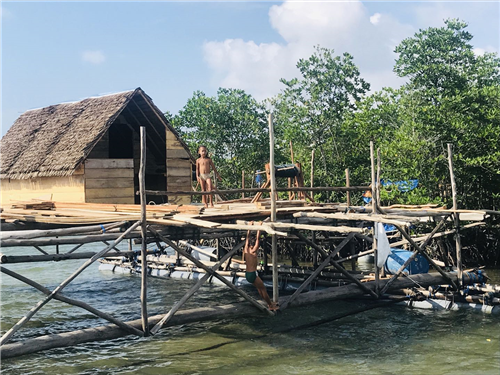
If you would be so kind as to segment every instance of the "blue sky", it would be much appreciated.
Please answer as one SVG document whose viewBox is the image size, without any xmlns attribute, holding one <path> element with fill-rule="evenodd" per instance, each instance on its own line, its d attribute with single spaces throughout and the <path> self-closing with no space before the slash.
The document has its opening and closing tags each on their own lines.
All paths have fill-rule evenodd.
<svg viewBox="0 0 500 375">
<path fill-rule="evenodd" d="M 443 26 L 443 20 L 452 17 L 466 21 L 474 38 L 472 42 L 477 54 L 500 51 L 500 1 L 414 1 L 378 1 L 210 2 L 157 1 L 153 2 L 70 2 L 19 2 L 1 1 L 2 42 L 2 70 L 1 74 L 2 102 L 2 136 L 20 115 L 28 110 L 141 87 L 162 111 L 178 112 L 197 89 L 214 96 L 218 87 L 241 88 L 261 100 L 276 94 L 283 88 L 278 79 L 297 76 L 296 61 L 311 56 L 314 45 L 331 48 L 337 53 L 351 52 L 363 76 L 376 91 L 385 86 L 397 87 L 402 82 L 392 71 L 395 57 L 394 48 L 403 39 L 411 36 L 420 29 Z"/>
</svg>

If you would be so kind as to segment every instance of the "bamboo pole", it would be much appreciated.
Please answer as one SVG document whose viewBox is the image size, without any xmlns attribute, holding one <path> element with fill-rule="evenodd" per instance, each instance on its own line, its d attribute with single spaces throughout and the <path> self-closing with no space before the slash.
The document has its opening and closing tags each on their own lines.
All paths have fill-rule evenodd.
<svg viewBox="0 0 500 375">
<path fill-rule="evenodd" d="M 372 211 L 374 214 L 378 214 L 377 207 L 376 199 L 377 195 L 377 189 L 375 169 L 374 142 L 370 140 L 370 149 L 371 171 L 371 175 L 372 207 Z M 373 239 L 372 248 L 374 251 L 374 266 L 376 291 L 377 295 L 379 291 L 379 269 L 377 265 L 378 263 L 377 236 L 378 232 L 377 225 L 374 225 L 373 230 Z"/>
<path fill-rule="evenodd" d="M 0 239 L 3 241 L 9 239 L 30 239 L 42 237 L 63 236 L 71 235 L 76 234 L 100 231 L 104 233 L 110 229 L 122 226 L 127 222 L 123 221 L 122 222 L 100 225 L 89 226 L 58 229 L 46 230 L 38 230 L 16 231 L 0 232 Z"/>
<path fill-rule="evenodd" d="M 274 313 L 270 311 L 265 307 L 257 301 L 242 290 L 236 287 L 230 282 L 207 266 L 179 247 L 171 240 L 163 236 L 155 230 L 149 226 L 149 230 L 155 234 L 159 239 L 167 244 L 172 247 L 175 251 L 188 259 L 192 262 L 198 267 L 201 268 L 211 275 L 215 277 L 221 281 L 231 289 L 237 293 L 244 298 L 261 311 L 274 315 Z"/>
<path fill-rule="evenodd" d="M 390 218 L 397 216 L 385 215 L 367 214 L 345 213 L 336 213 L 328 214 L 313 212 L 298 212 L 293 214 L 294 217 L 311 217 L 331 219 L 337 219 L 353 221 L 359 221 L 378 222 L 390 224 L 395 225 L 400 225 L 405 226 L 412 223 L 417 223 L 420 221 L 418 219 L 409 217 L 401 218 L 407 220 L 405 221 Z"/>
<path fill-rule="evenodd" d="M 242 171 L 242 190 L 246 190 L 245 189 L 245 173 L 243 169 Z M 241 193 L 241 198 L 245 199 L 245 192 L 243 191 Z"/>
<path fill-rule="evenodd" d="M 346 187 L 349 188 L 350 186 L 350 173 L 349 168 L 347 168 L 345 169 L 346 181 Z M 346 194 L 346 203 L 347 207 L 350 207 L 351 205 L 351 197 L 349 189 Z"/>
<path fill-rule="evenodd" d="M 75 299 L 69 298 L 61 294 L 54 295 L 54 299 L 82 308 L 97 316 L 110 322 L 115 324 L 127 332 L 138 336 L 143 337 L 143 332 L 115 318 L 111 315 L 94 308 L 86 303 Z M 35 282 L 30 279 L 23 276 L 4 267 L 0 266 L 0 272 L 4 273 L 31 286 L 45 294 L 48 295 L 52 292 L 50 290 Z"/>
<path fill-rule="evenodd" d="M 380 183 L 381 177 L 381 155 L 380 148 L 377 148 L 377 163 L 376 184 L 376 200 L 375 198 L 377 209 L 380 211 L 382 211 L 381 208 L 380 194 L 381 186 L 381 181 Z M 380 212 L 383 213 L 385 213 L 384 212 Z"/>
<path fill-rule="evenodd" d="M 213 273 L 217 271 L 222 264 L 244 246 L 245 242 L 242 241 L 223 257 L 213 266 L 211 268 L 211 272 L 206 272 L 205 274 L 170 310 L 151 330 L 151 334 L 156 334 L 174 315 L 198 290 L 205 282 L 209 277 L 212 277 Z"/>
<path fill-rule="evenodd" d="M 314 192 L 329 191 L 337 191 L 341 192 L 346 191 L 365 191 L 371 187 L 367 186 L 354 186 L 350 187 L 340 186 L 312 187 L 302 186 L 304 187 L 276 187 L 275 192 L 286 192 L 290 191 L 295 192 L 305 192 L 310 191 Z M 169 196 L 182 195 L 206 195 L 213 194 L 213 192 L 191 191 L 168 191 L 146 190 L 146 194 L 151 195 Z M 270 193 L 272 189 L 264 187 L 259 188 L 232 189 L 222 190 L 217 190 L 217 193 L 224 194 L 235 194 L 244 192 L 247 193 Z M 266 186 L 265 182 L 262 186 Z"/>
<path fill-rule="evenodd" d="M 141 206 L 141 235 L 142 239 L 141 246 L 141 291 L 140 295 L 141 305 L 141 310 L 142 326 L 145 336 L 149 336 L 149 331 L 147 307 L 147 232 L 146 209 L 146 196 L 145 192 L 146 176 L 146 130 L 144 126 L 141 126 L 140 130 L 141 152 L 139 174 L 140 204 Z"/>
<path fill-rule="evenodd" d="M 275 159 L 274 155 L 275 151 L 274 131 L 273 120 L 273 115 L 271 111 L 268 119 L 269 125 L 270 159 L 270 165 L 271 205 L 271 215 L 270 219 L 271 223 L 277 222 L 276 205 L 276 187 L 275 164 Z M 278 272 L 277 263 L 278 259 L 277 248 L 277 238 L 276 234 L 271 234 L 272 244 L 272 264 L 273 286 L 273 300 L 276 304 L 279 297 L 278 276 Z"/>
<path fill-rule="evenodd" d="M 311 186 L 310 195 L 313 199 L 314 197 L 313 189 L 314 185 L 314 166 L 315 154 L 315 150 L 313 149 L 311 153 L 311 164 L 310 183 L 310 188 Z"/>
<path fill-rule="evenodd" d="M 60 245 L 77 244 L 81 244 L 114 240 L 120 237 L 120 233 L 114 233 L 110 234 L 91 235 L 83 236 L 76 236 L 61 238 L 51 238 L 45 239 L 41 238 L 25 239 L 9 239 L 0 241 L 0 246 L 3 247 L 35 246 L 33 247 L 41 246 Z M 140 234 L 129 233 L 126 238 L 136 238 L 140 237 Z M 49 253 L 42 251 L 46 256 Z"/>
<path fill-rule="evenodd" d="M 19 321 L 8 331 L 4 334 L 0 340 L 0 345 L 2 345 L 9 341 L 12 336 L 25 324 L 30 320 L 33 315 L 34 315 L 59 292 L 63 289 L 82 272 L 90 265 L 103 256 L 114 246 L 115 246 L 123 240 L 128 233 L 132 231 L 140 225 L 140 221 L 135 223 L 116 240 L 112 244 L 101 251 L 85 262 L 84 264 L 65 280 L 56 288 L 43 300 L 39 302 Z"/>
<path fill-rule="evenodd" d="M 459 282 L 458 285 L 461 286 L 462 284 L 461 280 L 463 272 L 462 257 L 462 250 L 460 234 L 459 230 L 460 226 L 459 213 L 455 211 L 454 215 L 454 222 L 456 230 L 455 236 L 456 248 L 457 269 Z M 452 144 L 448 142 L 447 146 L 448 152 L 448 160 L 450 173 L 450 177 L 452 189 L 453 206 L 453 210 L 458 210 L 457 200 L 456 185 L 453 166 L 453 157 Z"/>
</svg>

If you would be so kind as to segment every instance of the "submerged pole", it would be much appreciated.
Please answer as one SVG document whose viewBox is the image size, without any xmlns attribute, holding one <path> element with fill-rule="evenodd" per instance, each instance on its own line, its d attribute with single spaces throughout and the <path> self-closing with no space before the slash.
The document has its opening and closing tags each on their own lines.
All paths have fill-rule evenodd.
<svg viewBox="0 0 500 375">
<path fill-rule="evenodd" d="M 140 295 L 141 305 L 141 312 L 142 326 L 145 336 L 149 336 L 149 330 L 147 308 L 147 232 L 146 209 L 145 179 L 146 163 L 146 131 L 144 126 L 141 126 L 140 130 L 141 152 L 139 174 L 139 187 L 140 193 L 141 215 L 141 235 L 142 239 L 141 248 L 141 291 Z"/>
<path fill-rule="evenodd" d="M 270 152 L 270 164 L 271 194 L 271 223 L 275 223 L 277 218 L 276 211 L 276 189 L 275 170 L 274 149 L 275 143 L 274 139 L 273 116 L 272 112 L 271 112 L 268 119 L 269 123 Z M 277 302 L 279 297 L 278 282 L 277 252 L 277 238 L 276 234 L 272 234 L 272 255 L 273 297 L 273 301 Z"/>
</svg>

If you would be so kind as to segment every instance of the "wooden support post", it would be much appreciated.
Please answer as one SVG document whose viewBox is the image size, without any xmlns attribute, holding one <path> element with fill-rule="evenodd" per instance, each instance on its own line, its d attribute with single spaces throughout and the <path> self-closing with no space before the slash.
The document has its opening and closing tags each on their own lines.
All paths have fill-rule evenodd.
<svg viewBox="0 0 500 375">
<path fill-rule="evenodd" d="M 245 188 L 245 173 L 243 169 L 242 171 L 242 190 L 246 189 Z M 245 198 L 245 194 L 244 191 L 242 191 L 241 196 L 241 198 Z"/>
<path fill-rule="evenodd" d="M 211 275 L 215 277 L 221 281 L 231 289 L 244 298 L 261 311 L 269 313 L 270 315 L 274 315 L 274 313 L 270 311 L 260 303 L 243 291 L 235 286 L 230 282 L 213 270 L 195 258 L 190 254 L 179 247 L 171 240 L 163 236 L 152 228 L 150 226 L 149 230 L 155 234 L 159 238 L 164 242 L 170 246 L 180 254 L 188 259 L 194 263 L 197 267 L 201 268 Z"/>
<path fill-rule="evenodd" d="M 377 163 L 376 184 L 376 197 L 374 197 L 378 212 L 379 212 L 383 213 L 381 207 L 380 193 L 381 187 L 381 182 L 380 184 L 381 176 L 381 155 L 380 148 L 377 148 Z"/>
<path fill-rule="evenodd" d="M 268 119 L 269 123 L 270 151 L 270 165 L 271 205 L 271 223 L 276 222 L 277 217 L 276 210 L 276 186 L 274 148 L 275 145 L 274 136 L 273 115 L 271 112 Z M 278 265 L 277 242 L 277 238 L 276 234 L 272 234 L 272 266 L 273 274 L 272 272 L 273 282 L 273 301 L 277 304 L 279 296 L 278 279 Z"/>
<path fill-rule="evenodd" d="M 101 251 L 88 260 L 79 268 L 56 288 L 43 300 L 39 302 L 19 321 L 8 331 L 4 334 L 0 340 L 0 345 L 2 345 L 9 341 L 12 336 L 25 324 L 47 303 L 59 292 L 65 287 L 90 265 L 103 256 L 113 247 L 122 241 L 126 235 L 134 230 L 140 225 L 140 221 L 135 223 L 128 229 L 116 240 L 112 244 Z"/>
<path fill-rule="evenodd" d="M 378 298 L 378 295 L 364 285 L 357 279 L 355 278 L 347 271 L 336 262 L 332 259 L 330 259 L 330 263 L 339 271 L 343 274 L 350 280 L 359 286 L 362 290 L 371 295 L 375 298 Z M 303 241 L 310 246 L 318 250 L 318 251 L 322 256 L 325 260 L 328 256 L 324 249 L 314 243 L 298 232 L 295 234 Z"/>
<path fill-rule="evenodd" d="M 376 214 L 378 213 L 377 209 L 376 200 L 377 192 L 376 185 L 375 162 L 374 149 L 374 145 L 373 141 L 370 141 L 370 149 L 371 171 L 371 181 L 372 199 L 371 204 L 372 202 L 372 213 Z M 376 292 L 378 293 L 379 289 L 379 269 L 377 265 L 378 261 L 377 238 L 377 227 L 375 224 L 373 227 L 373 239 L 372 248 L 374 251 L 374 264 Z"/>
<path fill-rule="evenodd" d="M 313 149 L 311 153 L 311 164 L 310 183 L 310 187 L 313 188 L 314 186 L 314 166 L 315 150 Z M 313 198 L 314 198 L 314 194 L 312 190 L 310 192 L 310 197 Z"/>
<path fill-rule="evenodd" d="M 149 331 L 147 307 L 147 276 L 148 272 L 147 263 L 147 232 L 146 209 L 146 196 L 145 192 L 146 174 L 146 130 L 144 126 L 141 126 L 140 131 L 141 152 L 139 174 L 139 186 L 141 210 L 141 235 L 142 239 L 141 246 L 141 291 L 140 295 L 141 305 L 141 313 L 142 325 L 145 336 L 149 336 Z"/>
<path fill-rule="evenodd" d="M 314 268 L 318 267 L 318 253 L 317 249 L 314 248 L 313 251 L 313 266 Z M 316 235 L 315 231 L 311 231 L 312 242 L 315 243 L 316 241 Z"/>
<path fill-rule="evenodd" d="M 455 235 L 456 249 L 456 254 L 457 268 L 459 287 L 462 285 L 462 278 L 463 272 L 462 257 L 461 250 L 462 250 L 460 234 L 459 230 L 460 224 L 459 213 L 454 211 L 453 217 L 456 231 Z M 456 185 L 453 167 L 453 161 L 452 144 L 448 143 L 447 145 L 448 153 L 448 160 L 450 173 L 450 177 L 452 189 L 453 206 L 453 210 L 458 210 L 457 200 Z"/>
<path fill-rule="evenodd" d="M 349 168 L 347 168 L 345 169 L 346 181 L 346 187 L 349 188 L 350 186 L 350 173 Z M 349 189 L 346 194 L 346 203 L 347 207 L 350 207 L 351 205 L 351 195 Z"/>
<path fill-rule="evenodd" d="M 54 295 L 54 299 L 82 308 L 97 316 L 110 322 L 115 324 L 127 332 L 138 336 L 143 337 L 143 332 L 121 321 L 106 313 L 94 308 L 86 303 L 81 301 L 69 298 L 60 294 Z M 4 273 L 31 286 L 45 294 L 48 295 L 52 292 L 50 290 L 35 282 L 17 273 L 0 266 L 0 272 Z"/>
<path fill-rule="evenodd" d="M 223 263 L 230 258 L 239 250 L 244 246 L 245 242 L 246 241 L 242 241 L 223 257 L 212 267 L 211 266 L 212 273 L 206 272 L 205 274 L 170 310 L 151 330 L 151 334 L 156 334 L 174 315 L 178 311 L 196 292 L 205 282 L 209 277 L 212 277 L 213 272 L 216 272 Z"/>
</svg>

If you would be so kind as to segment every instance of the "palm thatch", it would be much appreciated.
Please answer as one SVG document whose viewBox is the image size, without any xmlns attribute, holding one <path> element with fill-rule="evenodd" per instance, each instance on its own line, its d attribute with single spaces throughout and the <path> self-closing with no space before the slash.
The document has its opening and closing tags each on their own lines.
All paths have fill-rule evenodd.
<svg viewBox="0 0 500 375">
<path fill-rule="evenodd" d="M 2 139 L 0 144 L 2 155 L 0 162 L 0 179 L 27 179 L 39 177 L 70 176 L 87 157 L 92 149 L 122 112 L 127 108 L 127 112 L 138 122 L 137 126 L 146 124 L 154 130 L 155 137 L 159 137 L 158 141 L 165 149 L 165 128 L 170 129 L 178 138 L 178 135 L 168 122 L 160 110 L 154 105 L 152 101 L 141 89 L 137 89 L 130 91 L 86 99 L 78 102 L 59 104 L 40 109 L 27 111 L 18 118 Z M 181 143 L 188 152 L 188 147 L 179 139 Z"/>
</svg>

